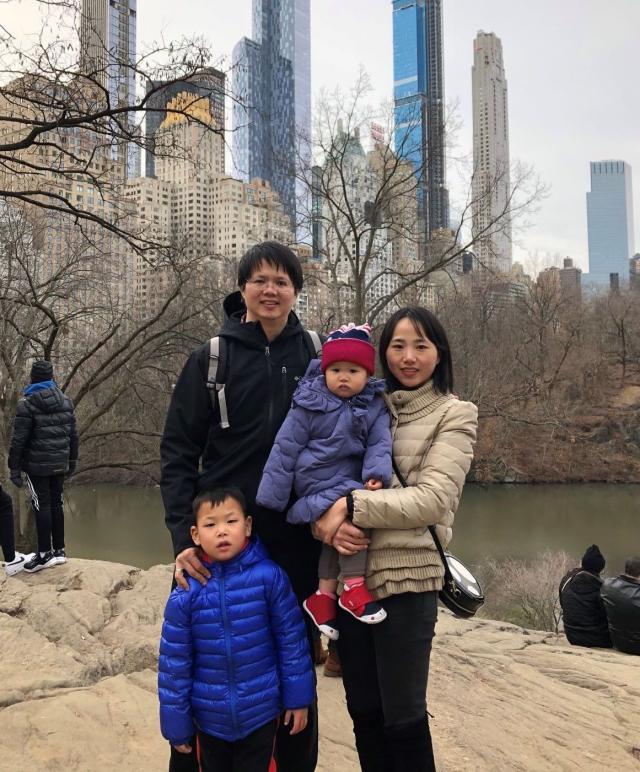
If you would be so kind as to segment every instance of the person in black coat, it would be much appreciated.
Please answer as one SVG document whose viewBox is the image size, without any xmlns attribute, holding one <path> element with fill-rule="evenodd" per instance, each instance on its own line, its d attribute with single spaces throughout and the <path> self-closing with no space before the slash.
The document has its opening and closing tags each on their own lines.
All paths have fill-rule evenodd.
<svg viewBox="0 0 640 772">
<path fill-rule="evenodd" d="M 25 564 L 24 571 L 35 572 L 54 565 L 66 562 L 64 535 L 64 518 L 62 496 L 65 475 L 74 473 L 78 454 L 78 438 L 73 403 L 58 387 L 53 378 L 53 367 L 50 361 L 36 360 L 31 368 L 30 385 L 26 387 L 17 408 L 8 460 L 11 482 L 19 488 L 23 485 L 22 473 L 26 473 L 26 479 L 36 515 L 38 550 L 33 558 Z"/>
<path fill-rule="evenodd" d="M 201 491 L 233 485 L 243 492 L 255 531 L 269 553 L 269 557 L 286 571 L 299 602 L 315 591 L 320 546 L 307 527 L 288 524 L 285 515 L 256 505 L 255 498 L 262 472 L 277 433 L 289 409 L 292 395 L 312 356 L 307 345 L 305 331 L 292 309 L 304 282 L 300 262 L 290 248 L 276 242 L 264 242 L 251 248 L 238 263 L 238 291 L 228 296 L 223 304 L 227 318 L 218 334 L 224 341 L 224 393 L 228 422 L 222 419 L 219 399 L 212 400 L 208 387 L 209 343 L 203 344 L 190 355 L 175 385 L 161 442 L 161 490 L 165 511 L 165 520 L 171 534 L 175 559 L 175 582 L 186 589 L 185 573 L 204 584 L 209 575 L 191 538 L 192 502 Z M 317 704 L 310 706 L 308 728 L 293 737 L 281 726 L 276 743 L 277 768 L 283 772 L 313 772 L 317 761 Z M 170 772 L 198 772 L 196 755 L 183 756 L 172 748 Z"/>
<path fill-rule="evenodd" d="M 582 557 L 581 567 L 570 570 L 561 581 L 559 590 L 560 602 L 563 612 L 564 628 L 567 639 L 572 645 L 608 648 L 612 646 L 603 602 L 600 593 L 602 585 L 601 573 L 605 566 L 605 560 L 597 545 L 591 545 Z"/>
<path fill-rule="evenodd" d="M 617 577 L 608 579 L 604 583 L 601 592 L 608 620 L 610 636 L 614 647 L 619 651 L 630 654 L 640 655 L 640 556 L 627 559 L 625 566 L 625 573 Z"/>
</svg>

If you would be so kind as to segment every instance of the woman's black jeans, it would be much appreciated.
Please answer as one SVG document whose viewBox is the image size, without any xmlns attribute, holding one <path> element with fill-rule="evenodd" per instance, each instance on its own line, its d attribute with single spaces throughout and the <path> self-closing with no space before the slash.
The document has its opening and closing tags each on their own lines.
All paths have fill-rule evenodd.
<svg viewBox="0 0 640 772">
<path fill-rule="evenodd" d="M 387 612 L 387 619 L 376 625 L 365 625 L 343 610 L 339 610 L 339 630 L 338 650 L 341 662 L 348 709 L 353 722 L 357 749 L 362 772 L 428 772 L 435 769 L 426 705 L 426 694 L 431 647 L 437 616 L 437 591 L 421 593 L 404 593 L 384 599 L 381 603 Z"/>
</svg>

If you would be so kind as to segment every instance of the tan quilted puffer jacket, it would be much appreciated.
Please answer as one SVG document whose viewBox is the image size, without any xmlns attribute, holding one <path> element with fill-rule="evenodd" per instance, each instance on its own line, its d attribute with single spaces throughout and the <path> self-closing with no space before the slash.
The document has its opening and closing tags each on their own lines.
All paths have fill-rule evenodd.
<svg viewBox="0 0 640 772">
<path fill-rule="evenodd" d="M 392 417 L 393 452 L 397 464 L 409 487 L 403 488 L 394 475 L 391 488 L 378 491 L 354 490 L 354 525 L 372 530 L 367 563 L 367 585 L 377 599 L 409 591 L 418 592 L 441 589 L 444 571 L 437 551 L 427 527 L 436 524 L 438 535 L 444 547 L 450 542 L 455 514 L 472 459 L 477 427 L 477 408 L 473 403 L 461 401 L 450 395 L 438 395 L 430 381 L 421 388 L 411 391 L 400 390 L 384 396 Z"/>
</svg>

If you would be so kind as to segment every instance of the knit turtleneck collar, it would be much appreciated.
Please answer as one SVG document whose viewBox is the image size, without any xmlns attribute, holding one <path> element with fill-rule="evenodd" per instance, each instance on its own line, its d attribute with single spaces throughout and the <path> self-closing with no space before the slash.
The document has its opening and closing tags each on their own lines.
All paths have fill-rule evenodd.
<svg viewBox="0 0 640 772">
<path fill-rule="evenodd" d="M 427 414 L 442 404 L 452 399 L 452 394 L 446 394 L 442 395 L 435 390 L 432 379 L 419 388 L 412 390 L 404 390 L 400 389 L 385 395 L 385 400 L 390 409 L 396 416 L 407 415 L 415 416 L 415 414 L 420 413 Z"/>
</svg>

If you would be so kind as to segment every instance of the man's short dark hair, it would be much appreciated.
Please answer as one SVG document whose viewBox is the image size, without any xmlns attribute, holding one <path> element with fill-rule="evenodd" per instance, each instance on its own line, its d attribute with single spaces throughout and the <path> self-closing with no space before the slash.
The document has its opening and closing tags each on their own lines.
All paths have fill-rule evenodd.
<svg viewBox="0 0 640 772">
<path fill-rule="evenodd" d="M 640 578 L 640 556 L 635 556 L 626 560 L 625 567 L 625 574 L 632 577 L 636 578 Z"/>
<path fill-rule="evenodd" d="M 230 498 L 238 502 L 243 513 L 246 515 L 246 501 L 244 495 L 237 487 L 230 486 L 228 487 L 223 487 L 200 493 L 194 500 L 192 507 L 194 523 L 197 522 L 197 516 L 201 505 L 207 503 L 212 506 L 217 506 L 221 504 L 226 500 Z"/>
<path fill-rule="evenodd" d="M 241 259 L 238 266 L 237 283 L 240 288 L 244 289 L 246 283 L 263 261 L 274 268 L 284 270 L 289 277 L 296 291 L 299 292 L 303 286 L 303 274 L 300 261 L 294 252 L 288 247 L 276 241 L 265 241 L 250 248 Z"/>
</svg>

